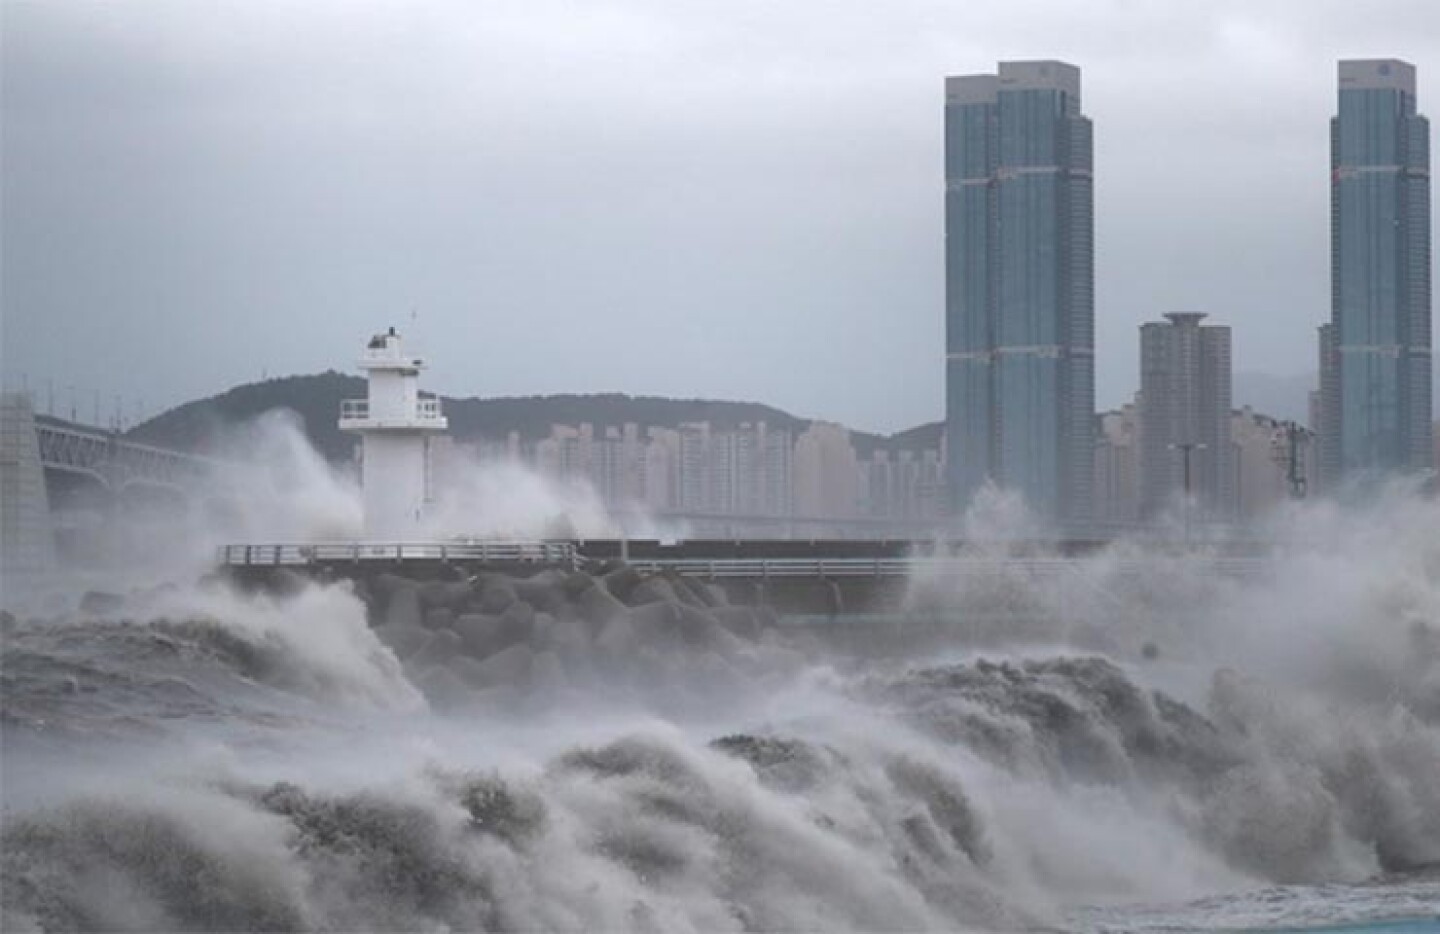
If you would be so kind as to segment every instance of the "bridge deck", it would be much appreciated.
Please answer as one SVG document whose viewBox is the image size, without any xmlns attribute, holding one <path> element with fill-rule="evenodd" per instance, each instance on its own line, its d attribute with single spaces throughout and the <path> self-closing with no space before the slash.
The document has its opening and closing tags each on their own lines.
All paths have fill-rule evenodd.
<svg viewBox="0 0 1440 934">
<path fill-rule="evenodd" d="M 39 414 L 32 416 L 44 468 L 88 475 L 109 486 L 119 487 L 132 482 L 151 483 L 177 486 L 205 479 L 214 469 L 216 462 L 207 458 L 132 441 L 121 435 Z"/>
</svg>

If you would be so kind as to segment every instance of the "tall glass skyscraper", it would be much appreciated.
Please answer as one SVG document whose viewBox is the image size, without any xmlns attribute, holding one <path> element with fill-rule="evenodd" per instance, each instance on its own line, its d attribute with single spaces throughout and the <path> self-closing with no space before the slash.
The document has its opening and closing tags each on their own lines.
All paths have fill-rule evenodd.
<svg viewBox="0 0 1440 934">
<path fill-rule="evenodd" d="M 953 509 L 963 511 L 986 481 L 1021 492 L 1036 513 L 1063 526 L 1081 524 L 1088 516 L 1093 468 L 1094 360 L 1092 129 L 1090 121 L 1080 113 L 1080 69 L 1057 61 L 1000 62 L 997 75 L 947 77 L 945 111 L 947 400 L 946 405 L 948 481 Z"/>
<path fill-rule="evenodd" d="M 1336 403 L 1321 428 L 1337 442 L 1331 458 L 1341 482 L 1426 470 L 1433 466 L 1431 417 L 1432 367 L 1431 328 L 1429 122 L 1417 112 L 1415 68 L 1399 60 L 1353 60 L 1338 62 L 1338 114 L 1331 122 L 1332 286 L 1331 352 L 1337 384 Z"/>
</svg>

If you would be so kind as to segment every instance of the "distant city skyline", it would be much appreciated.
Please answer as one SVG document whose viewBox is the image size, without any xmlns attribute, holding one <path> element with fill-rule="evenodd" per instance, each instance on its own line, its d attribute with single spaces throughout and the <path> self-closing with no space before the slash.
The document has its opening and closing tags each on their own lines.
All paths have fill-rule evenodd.
<svg viewBox="0 0 1440 934">
<path fill-rule="evenodd" d="M 1085 70 L 1087 113 L 1106 130 L 1097 141 L 1096 254 L 1097 403 L 1111 409 L 1130 397 L 1139 367 L 1132 329 L 1162 308 L 1199 307 L 1235 324 L 1236 372 L 1312 373 L 1314 343 L 1295 340 L 1328 318 L 1326 124 L 1334 109 L 1334 61 L 1379 54 L 1422 63 L 1440 60 L 1440 7 L 1406 0 L 1071 4 L 1039 0 L 993 5 L 770 4 L 730 18 L 681 4 L 624 0 L 583 11 L 551 0 L 464 5 L 100 4 L 5 4 L 1 34 L 0 366 L 7 386 L 53 387 L 63 406 L 150 412 L 261 377 L 349 368 L 352 336 L 396 323 L 433 355 L 437 391 L 486 397 L 581 391 L 765 400 L 793 412 L 887 431 L 941 418 L 944 374 L 935 357 L 943 298 L 936 80 L 1011 59 L 1062 58 Z M 1440 69 L 1421 69 L 1419 98 L 1440 100 Z"/>
<path fill-rule="evenodd" d="M 692 521 L 794 519 L 793 530 L 804 531 L 806 520 L 890 520 L 935 523 L 943 522 L 943 463 L 940 448 L 922 443 L 876 447 L 865 457 L 857 451 L 848 428 L 832 423 L 813 422 L 797 432 L 755 420 L 726 427 L 698 420 L 674 428 L 630 422 L 619 424 L 552 424 L 547 438 L 527 442 L 515 431 L 505 437 L 446 443 L 439 448 L 439 473 L 453 484 L 478 461 L 521 464 L 550 479 L 591 491 L 606 507 L 624 514 L 638 510 L 656 517 L 683 516 Z"/>
</svg>

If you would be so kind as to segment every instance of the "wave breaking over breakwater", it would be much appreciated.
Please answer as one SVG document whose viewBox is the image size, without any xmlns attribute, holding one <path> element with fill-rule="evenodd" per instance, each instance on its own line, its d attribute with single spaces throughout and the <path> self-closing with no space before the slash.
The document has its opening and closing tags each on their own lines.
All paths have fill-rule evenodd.
<svg viewBox="0 0 1440 934">
<path fill-rule="evenodd" d="M 283 596 L 240 595 L 215 585 L 149 590 L 6 623 L 3 656 L 4 829 L 0 925 L 6 930 L 1117 930 L 1172 915 L 1132 907 L 1192 903 L 1253 920 L 1243 893 L 1281 884 L 1311 895 L 1265 923 L 1313 923 L 1336 884 L 1392 897 L 1378 912 L 1405 913 L 1440 891 L 1440 730 L 1440 546 L 1433 503 L 1390 516 L 1383 536 L 1327 515 L 1299 520 L 1345 529 L 1334 545 L 1281 557 L 1262 583 L 1206 582 L 1157 557 L 1147 598 L 1112 576 L 1113 552 L 1079 569 L 1134 612 L 1105 631 L 1042 628 L 1021 645 L 993 633 L 982 651 L 962 642 L 921 657 L 854 658 L 695 583 L 615 571 L 423 583 L 390 576 L 363 587 L 299 583 Z M 1043 608 L 1042 582 L 1011 587 Z M 1162 611 L 1161 588 L 1194 598 Z M 951 611 L 963 621 L 966 594 L 951 593 Z"/>
</svg>

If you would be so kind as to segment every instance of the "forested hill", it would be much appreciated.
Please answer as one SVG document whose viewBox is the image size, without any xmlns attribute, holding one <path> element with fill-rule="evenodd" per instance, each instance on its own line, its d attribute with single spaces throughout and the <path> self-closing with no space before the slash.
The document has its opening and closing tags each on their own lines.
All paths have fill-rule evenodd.
<svg viewBox="0 0 1440 934">
<path fill-rule="evenodd" d="M 131 439 L 163 447 L 200 453 L 218 453 L 235 428 L 271 410 L 289 409 L 298 415 L 313 446 L 329 460 L 342 460 L 350 456 L 355 439 L 340 432 L 336 424 L 342 399 L 365 397 L 366 387 L 365 379 L 331 370 L 320 374 L 279 378 L 241 385 L 215 396 L 182 404 L 140 424 L 126 434 Z"/>
<path fill-rule="evenodd" d="M 718 431 L 763 420 L 767 425 L 799 434 L 812 422 L 760 403 L 707 400 L 684 400 L 610 393 L 606 394 L 454 399 L 442 397 L 452 436 L 461 443 L 485 438 L 503 439 L 513 430 L 530 442 L 547 436 L 552 424 L 618 426 L 631 422 L 641 425 L 674 428 L 685 422 L 709 421 Z M 218 395 L 180 405 L 132 429 L 127 435 L 137 441 L 202 453 L 218 451 L 231 429 L 273 409 L 288 409 L 297 414 L 311 443 L 328 459 L 341 460 L 350 457 L 356 437 L 340 432 L 336 424 L 341 400 L 366 396 L 364 378 L 330 371 L 319 374 L 279 378 L 238 386 Z M 933 446 L 938 440 L 938 425 L 926 425 L 889 438 L 860 432 L 851 433 L 858 455 L 866 457 L 878 446 Z"/>
</svg>

